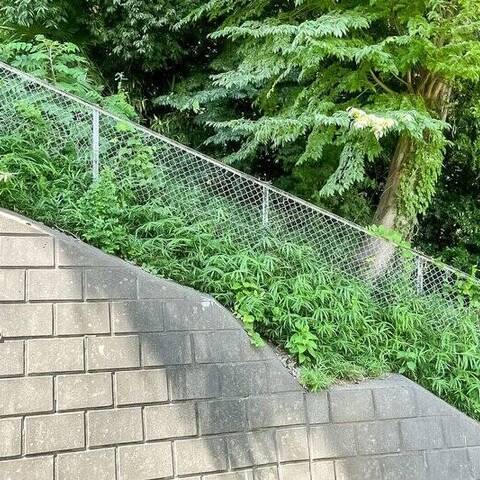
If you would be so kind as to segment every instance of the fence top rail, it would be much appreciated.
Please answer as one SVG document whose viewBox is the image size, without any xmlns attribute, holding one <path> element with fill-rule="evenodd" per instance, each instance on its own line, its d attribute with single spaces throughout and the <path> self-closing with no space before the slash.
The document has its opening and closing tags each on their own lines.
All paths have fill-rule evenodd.
<svg viewBox="0 0 480 480">
<path fill-rule="evenodd" d="M 256 178 L 209 156 L 193 149 L 139 124 L 108 111 L 98 105 L 66 92 L 47 82 L 8 64 L 0 60 L 0 68 L 28 81 L 36 84 L 58 95 L 68 99 L 100 115 L 108 117 L 116 121 L 127 124 L 134 129 L 146 135 L 157 139 L 176 148 L 232 173 L 294 202 L 302 205 L 313 211 L 317 212 L 357 231 L 371 238 L 379 238 L 367 229 L 357 224 L 274 186 Z M 471 275 L 424 254 L 418 250 L 399 245 L 392 241 L 382 237 L 383 241 L 401 250 L 413 253 L 415 257 L 463 279 L 469 279 L 480 286 L 480 281 Z"/>
</svg>

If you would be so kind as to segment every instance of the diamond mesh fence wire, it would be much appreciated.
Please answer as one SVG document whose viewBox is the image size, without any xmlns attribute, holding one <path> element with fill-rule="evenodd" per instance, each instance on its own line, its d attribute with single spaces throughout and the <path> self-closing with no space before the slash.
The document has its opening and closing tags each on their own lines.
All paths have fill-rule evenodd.
<svg viewBox="0 0 480 480">
<path fill-rule="evenodd" d="M 90 175 L 93 183 L 105 169 L 115 172 L 117 182 L 127 182 L 134 187 L 136 199 L 139 204 L 173 195 L 179 203 L 194 205 L 189 213 L 191 222 L 200 222 L 205 211 L 214 212 L 220 237 L 226 226 L 235 233 L 235 241 L 254 247 L 266 232 L 282 241 L 308 245 L 326 265 L 360 281 L 367 282 L 385 302 L 397 295 L 423 298 L 442 299 L 449 306 L 441 313 L 436 309 L 436 315 L 446 318 L 431 318 L 439 322 L 450 321 L 470 307 L 471 301 L 458 288 L 460 282 L 467 282 L 480 287 L 476 279 L 414 251 L 399 247 L 387 240 L 376 237 L 363 228 L 260 181 L 132 122 L 114 115 L 5 64 L 0 61 L 0 130 L 5 133 L 28 129 L 36 122 L 48 122 L 50 134 L 44 145 L 46 155 L 59 154 L 70 148 L 75 152 L 78 167 Z M 36 106 L 42 112 L 41 119 L 30 113 L 30 106 Z M 133 156 L 137 159 L 134 163 L 124 160 Z"/>
</svg>

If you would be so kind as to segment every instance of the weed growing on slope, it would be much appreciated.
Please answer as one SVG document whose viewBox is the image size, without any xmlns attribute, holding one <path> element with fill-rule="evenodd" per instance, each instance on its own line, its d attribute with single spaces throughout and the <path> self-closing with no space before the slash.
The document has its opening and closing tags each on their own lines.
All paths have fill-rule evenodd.
<svg viewBox="0 0 480 480">
<path fill-rule="evenodd" d="M 265 337 L 282 346 L 303 365 L 303 380 L 313 389 L 322 388 L 338 379 L 356 379 L 392 371 L 404 373 L 472 416 L 480 419 L 480 353 L 478 319 L 462 304 L 453 304 L 436 294 L 418 296 L 406 285 L 383 285 L 381 294 L 367 283 L 348 277 L 327 262 L 306 241 L 287 239 L 279 226 L 251 230 L 256 220 L 230 201 L 191 186 L 170 181 L 164 164 L 155 160 L 160 155 L 126 126 L 118 123 L 119 140 L 109 147 L 111 152 L 97 180 L 92 182 L 89 164 L 68 140 L 68 132 L 62 134 L 67 141 L 61 145 L 44 109 L 31 103 L 16 106 L 15 113 L 21 120 L 0 132 L 0 172 L 12 173 L 0 185 L 0 201 L 2 205 L 77 235 L 107 252 L 135 262 L 150 271 L 212 294 L 241 317 L 255 342 Z M 243 233 L 249 228 L 251 241 L 247 242 Z"/>
</svg>

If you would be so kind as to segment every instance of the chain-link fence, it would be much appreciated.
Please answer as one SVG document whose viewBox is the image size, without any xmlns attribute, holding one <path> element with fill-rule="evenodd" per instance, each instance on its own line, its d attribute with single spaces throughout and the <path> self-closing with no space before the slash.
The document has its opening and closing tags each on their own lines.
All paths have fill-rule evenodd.
<svg viewBox="0 0 480 480">
<path fill-rule="evenodd" d="M 21 128 L 29 129 L 28 107 L 35 105 L 41 108 L 43 118 L 51 125 L 51 136 L 46 144 L 47 155 L 62 151 L 67 143 L 75 152 L 80 168 L 90 171 L 93 182 L 105 168 L 116 170 L 120 181 L 137 182 L 136 188 L 139 198 L 148 199 L 165 194 L 165 186 L 174 186 L 179 203 L 194 199 L 197 211 L 191 211 L 192 222 L 200 217 L 202 205 L 222 210 L 217 222 L 228 224 L 230 231 L 234 229 L 237 241 L 252 245 L 265 230 L 283 240 L 306 244 L 312 247 L 325 264 L 374 287 L 378 292 L 421 297 L 432 296 L 446 300 L 452 307 L 444 312 L 450 318 L 468 306 L 471 300 L 458 287 L 463 281 L 479 286 L 476 279 L 414 251 L 407 250 L 369 233 L 366 229 L 282 191 L 130 121 L 119 117 L 0 62 L 0 127 L 3 132 Z M 145 151 L 154 161 L 148 172 L 149 181 L 139 180 L 131 168 L 142 168 L 142 164 L 128 165 L 121 161 L 128 150 Z M 26 115 L 18 115 L 19 109 L 28 110 Z"/>
</svg>

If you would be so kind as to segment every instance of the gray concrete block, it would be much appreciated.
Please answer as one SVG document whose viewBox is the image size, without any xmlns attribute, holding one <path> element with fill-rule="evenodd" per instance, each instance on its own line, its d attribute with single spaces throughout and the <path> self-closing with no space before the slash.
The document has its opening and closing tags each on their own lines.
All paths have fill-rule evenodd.
<svg viewBox="0 0 480 480">
<path fill-rule="evenodd" d="M 359 453 L 363 455 L 373 455 L 390 453 L 394 453 L 400 451 L 400 430 L 398 422 L 392 420 L 388 421 L 380 421 L 365 423 L 360 423 L 356 425 L 357 432 L 358 446 Z"/>
<path fill-rule="evenodd" d="M 23 301 L 25 297 L 25 271 L 17 269 L 0 269 L 0 301 Z"/>
<path fill-rule="evenodd" d="M 265 349 L 254 348 L 245 332 L 238 330 L 229 331 L 228 329 L 223 331 L 207 332 L 198 332 L 194 334 L 194 341 L 195 361 L 198 363 L 221 363 L 250 361 L 256 359 L 262 359 L 262 351 L 269 352 Z"/>
<path fill-rule="evenodd" d="M 418 385 L 414 384 L 414 392 L 417 408 L 417 416 L 442 416 L 457 415 L 457 410 L 430 392 Z"/>
<path fill-rule="evenodd" d="M 253 472 L 249 471 L 247 472 L 246 471 L 242 472 L 218 473 L 217 474 L 209 475 L 202 478 L 205 480 L 253 480 Z"/>
<path fill-rule="evenodd" d="M 0 462 L 0 479 L 5 480 L 53 480 L 54 476 L 54 465 L 53 456 L 41 456 L 43 457 L 26 458 Z"/>
<path fill-rule="evenodd" d="M 266 364 L 268 379 L 268 391 L 272 393 L 291 392 L 297 391 L 300 392 L 304 392 L 304 388 L 299 383 L 289 370 L 285 368 L 278 358 L 268 361 Z M 271 354 L 276 355 L 268 347 L 264 347 L 263 350 L 266 356 Z"/>
<path fill-rule="evenodd" d="M 475 479 L 480 478 L 480 447 L 476 447 L 468 449 L 468 456 L 470 461 L 471 467 L 472 472 Z"/>
<path fill-rule="evenodd" d="M 312 424 L 328 423 L 330 420 L 329 408 L 328 395 L 326 391 L 321 392 L 313 393 L 306 393 L 306 399 L 307 413 L 309 421 Z"/>
<path fill-rule="evenodd" d="M 224 439 L 220 438 L 201 438 L 203 439 L 181 440 L 175 442 L 175 453 L 176 469 L 177 475 L 183 475 L 204 473 L 222 471 L 227 470 L 227 453 Z"/>
<path fill-rule="evenodd" d="M 182 365 L 192 363 L 192 357 L 190 337 L 188 333 L 168 333 L 166 334 L 158 334 L 142 335 L 141 339 L 142 347 L 142 357 L 144 366 L 153 366 Z"/>
<path fill-rule="evenodd" d="M 86 348 L 87 368 L 90 370 L 104 370 L 140 367 L 140 355 L 139 338 L 136 336 L 122 336 L 120 337 L 88 337 L 86 340 Z"/>
<path fill-rule="evenodd" d="M 65 414 L 56 414 L 27 417 L 25 420 L 25 439 L 26 453 L 31 454 L 60 451 L 81 448 L 85 446 L 84 417 L 84 413 L 69 413 Z"/>
<path fill-rule="evenodd" d="M 292 464 L 280 465 L 280 478 L 283 480 L 310 480 L 310 467 L 308 462 L 304 462 L 302 463 L 296 463 Z"/>
<path fill-rule="evenodd" d="M 275 465 L 271 467 L 265 467 L 259 468 L 254 470 L 254 480 L 278 480 L 280 479 L 278 471 L 278 469 Z"/>
<path fill-rule="evenodd" d="M 142 418 L 141 407 L 134 407 L 128 408 L 92 411 L 87 412 L 87 424 L 88 442 L 89 446 L 101 446 L 143 441 Z"/>
<path fill-rule="evenodd" d="M 169 380 L 171 387 L 173 400 L 204 399 L 218 397 L 220 394 L 220 377 L 218 367 L 214 365 L 206 365 L 202 366 L 176 367 L 168 369 Z"/>
<path fill-rule="evenodd" d="M 419 418 L 405 419 L 400 421 L 403 448 L 407 450 L 420 450 L 440 448 L 444 445 L 441 423 L 441 419 L 425 417 L 423 418 Z"/>
<path fill-rule="evenodd" d="M 114 302 L 111 304 L 112 312 L 112 325 L 114 332 L 120 333 L 137 332 L 158 332 L 164 330 L 164 302 L 156 300 L 144 300 L 142 301 L 134 301 Z"/>
<path fill-rule="evenodd" d="M 373 420 L 375 416 L 372 391 L 367 389 L 354 389 L 350 390 L 346 389 L 334 389 L 329 392 L 331 413 L 333 422 L 352 422 Z"/>
<path fill-rule="evenodd" d="M 312 463 L 311 468 L 312 476 L 312 480 L 335 480 L 335 470 L 333 461 L 317 461 Z"/>
<path fill-rule="evenodd" d="M 47 412 L 53 410 L 53 381 L 52 377 L 27 377 L 25 378 L 20 378 L 0 379 L 0 416 L 5 415 L 16 415 L 32 413 Z"/>
<path fill-rule="evenodd" d="M 277 459 L 275 436 L 273 429 L 262 431 L 243 433 L 231 435 L 226 438 L 229 458 L 232 468 L 241 468 L 276 463 Z"/>
<path fill-rule="evenodd" d="M 137 404 L 141 404 L 168 401 L 168 391 L 166 371 L 162 369 L 118 372 L 115 374 L 116 388 L 116 397 L 118 405 Z"/>
<path fill-rule="evenodd" d="M 278 429 L 276 433 L 276 438 L 280 462 L 285 462 L 303 460 L 309 459 L 309 454 L 307 433 L 307 429 L 303 426 L 298 428 Z"/>
<path fill-rule="evenodd" d="M 303 395 L 299 393 L 285 393 L 264 397 L 251 398 L 247 400 L 247 413 L 250 428 L 259 428 L 273 426 L 285 426 L 305 423 L 306 419 L 305 410 L 303 400 Z"/>
<path fill-rule="evenodd" d="M 243 471 L 241 472 L 234 472 L 217 474 L 209 475 L 203 477 L 204 480 L 253 480 L 253 471 Z"/>
<path fill-rule="evenodd" d="M 61 375 L 57 377 L 57 387 L 56 396 L 58 409 L 62 411 L 68 410 L 90 408 L 111 406 L 113 404 L 112 391 L 112 379 L 110 373 L 88 373 L 90 374 L 66 375 Z"/>
<path fill-rule="evenodd" d="M 82 300 L 82 271 L 79 269 L 66 269 L 62 270 L 56 269 L 39 269 L 28 271 L 28 298 L 31 300 Z"/>
<path fill-rule="evenodd" d="M 52 305 L 44 304 L 0 304 L 0 331 L 4 337 L 26 337 L 45 336 L 52 335 L 53 331 L 53 316 Z"/>
<path fill-rule="evenodd" d="M 310 431 L 312 459 L 324 459 L 336 457 L 350 457 L 356 455 L 356 448 L 354 426 L 343 424 L 326 424 L 312 427 Z"/>
<path fill-rule="evenodd" d="M 382 480 L 382 475 L 381 466 L 379 460 L 375 458 L 356 457 L 354 458 L 335 460 L 336 480 Z"/>
<path fill-rule="evenodd" d="M 22 437 L 22 423 L 20 418 L 11 418 L 0 420 L 0 459 L 14 456 L 21 455 Z"/>
<path fill-rule="evenodd" d="M 84 357 L 83 338 L 53 338 L 49 339 L 40 339 L 28 340 L 26 343 L 27 367 L 28 373 L 47 373 L 83 371 L 85 367 L 84 364 Z"/>
<path fill-rule="evenodd" d="M 61 454 L 57 458 L 57 480 L 115 480 L 115 453 L 114 449 L 97 449 L 95 450 Z"/>
<path fill-rule="evenodd" d="M 171 477 L 173 474 L 172 450 L 170 442 L 164 442 L 160 443 L 153 443 L 141 445 L 126 446 L 118 448 L 119 480 L 149 480 L 153 479 Z"/>
<path fill-rule="evenodd" d="M 147 274 L 139 272 L 138 277 L 138 288 L 139 298 L 144 299 L 183 299 L 194 296 L 196 298 L 200 299 L 201 295 L 193 290 L 191 290 L 176 283 Z"/>
<path fill-rule="evenodd" d="M 147 440 L 157 440 L 177 437 L 192 436 L 197 435 L 197 426 L 195 408 L 194 403 L 178 403 L 176 404 L 171 404 L 145 407 L 144 412 L 145 434 Z"/>
<path fill-rule="evenodd" d="M 37 236 L 0 236 L 0 267 L 29 267 L 54 266 L 54 261 L 53 238 Z"/>
<path fill-rule="evenodd" d="M 468 458 L 466 449 L 457 449 L 453 450 L 431 451 L 426 453 L 428 468 L 428 480 L 473 480 L 470 467 L 470 463 Z"/>
<path fill-rule="evenodd" d="M 414 417 L 416 413 L 415 399 L 413 389 L 401 386 L 392 386 L 387 388 L 373 389 L 374 400 L 376 408 L 376 417 L 380 419 L 390 419 L 397 418 Z"/>
<path fill-rule="evenodd" d="M 87 299 L 132 299 L 137 297 L 137 284 L 136 275 L 132 269 L 124 268 L 91 268 L 85 270 L 85 295 Z"/>
<path fill-rule="evenodd" d="M 6 341 L 0 344 L 0 376 L 11 376 L 22 375 L 24 372 L 24 343 L 21 341 Z"/>
<path fill-rule="evenodd" d="M 413 453 L 411 454 L 406 454 L 381 457 L 380 461 L 381 461 L 384 473 L 384 480 L 427 480 L 427 471 L 424 458 L 422 453 Z"/>
<path fill-rule="evenodd" d="M 96 303 L 60 303 L 55 305 L 55 330 L 57 335 L 82 335 L 103 334 L 110 333 L 109 310 L 108 303 L 94 302 Z"/>
<path fill-rule="evenodd" d="M 3 234 L 21 234 L 25 233 L 30 234 L 43 234 L 42 230 L 35 225 L 33 225 L 31 221 L 19 215 L 0 208 L 0 232 Z"/>
<path fill-rule="evenodd" d="M 246 411 L 243 399 L 234 399 L 230 400 L 220 400 L 198 403 L 199 426 L 201 435 L 236 432 L 245 430 L 247 426 Z"/>
<path fill-rule="evenodd" d="M 236 472 L 223 473 L 219 473 L 211 475 L 204 476 L 203 479 L 206 480 L 253 480 L 253 471 L 249 470 L 248 471 Z"/>
<path fill-rule="evenodd" d="M 274 372 L 276 370 L 272 367 L 275 366 L 277 371 L 281 368 L 281 371 L 286 372 L 289 376 L 294 378 L 290 371 L 284 367 L 278 356 L 275 352 L 273 348 L 268 344 L 263 345 L 258 347 L 253 344 L 250 339 L 246 332 L 242 328 L 241 330 L 244 340 L 245 349 L 249 352 L 248 361 L 260 361 L 265 360 L 269 368 Z M 281 386 L 279 383 L 279 389 Z"/>
<path fill-rule="evenodd" d="M 443 419 L 443 429 L 445 436 L 447 447 L 459 447 L 480 446 L 480 424 L 476 421 L 462 415 L 455 415 L 457 416 L 445 417 Z"/>
<path fill-rule="evenodd" d="M 68 267 L 77 266 L 82 267 L 91 266 L 96 267 L 123 266 L 123 262 L 119 258 L 108 255 L 84 243 L 73 238 L 66 239 L 61 237 L 56 239 L 57 245 L 57 265 L 64 267 Z"/>
<path fill-rule="evenodd" d="M 242 329 L 238 321 L 235 320 L 232 315 L 212 300 L 204 299 L 199 301 L 196 299 L 187 299 L 185 300 L 171 300 L 165 303 L 165 329 L 174 331 L 177 330 L 188 330 L 190 331 L 199 330 Z"/>
<path fill-rule="evenodd" d="M 221 390 L 222 396 L 229 397 L 234 396 L 243 397 L 263 394 L 269 392 L 268 382 L 266 381 L 267 375 L 267 367 L 265 363 L 238 363 L 236 364 L 225 364 L 219 366 Z"/>
</svg>

